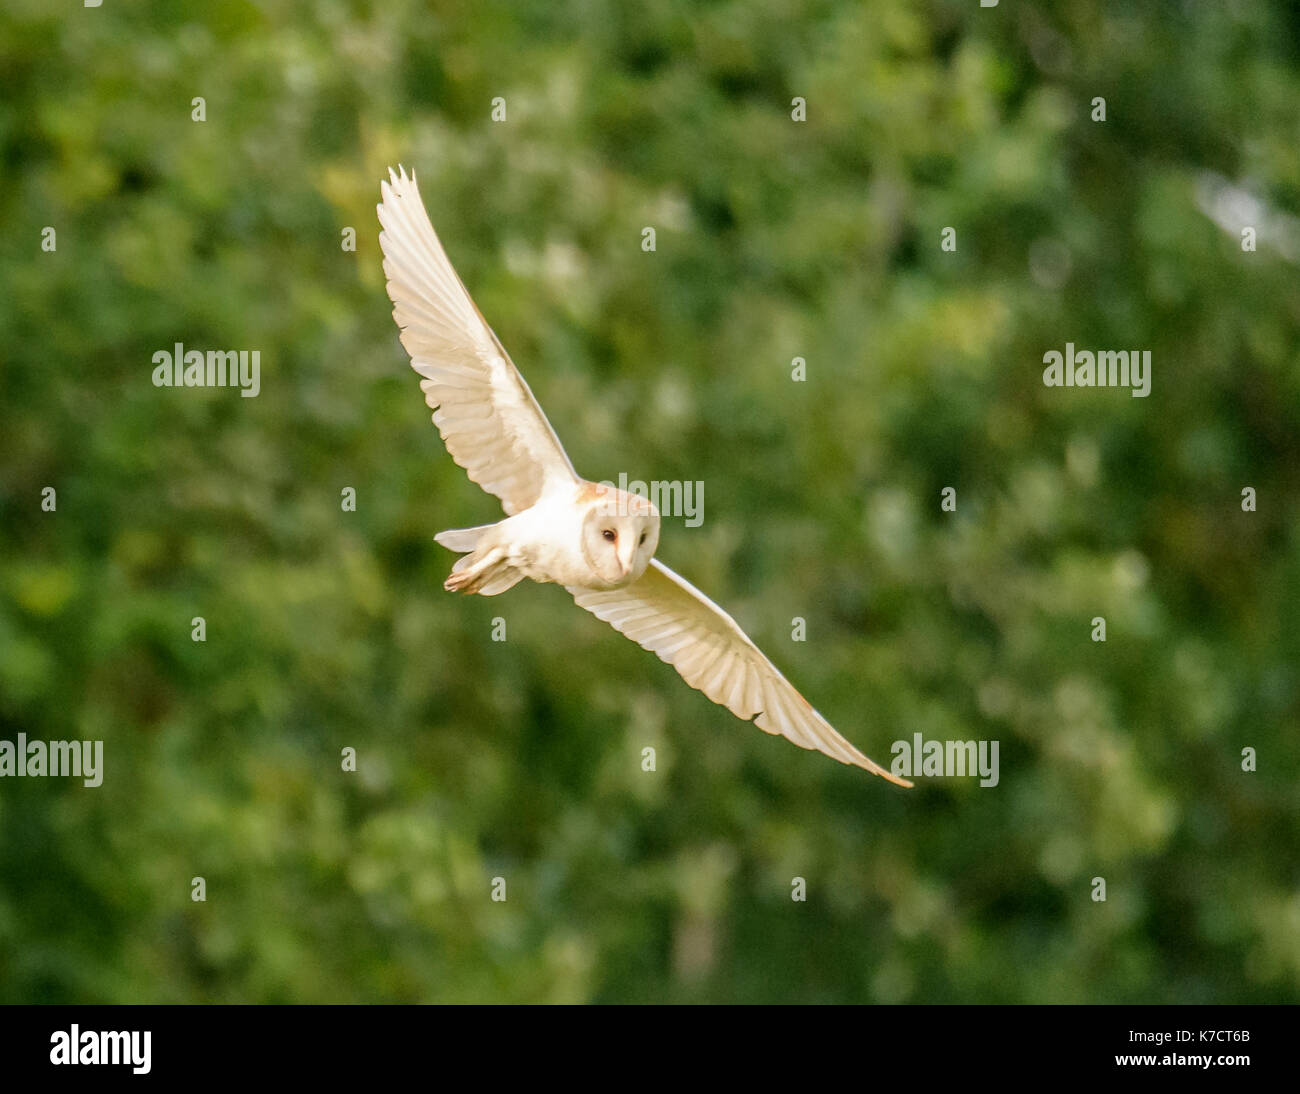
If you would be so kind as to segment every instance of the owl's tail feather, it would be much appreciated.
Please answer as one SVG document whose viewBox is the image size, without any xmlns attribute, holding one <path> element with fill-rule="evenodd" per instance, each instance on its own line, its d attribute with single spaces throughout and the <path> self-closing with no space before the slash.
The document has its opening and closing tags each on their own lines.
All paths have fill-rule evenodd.
<svg viewBox="0 0 1300 1094">
<path fill-rule="evenodd" d="M 490 524 L 466 529 L 444 531 L 435 535 L 435 542 L 451 550 L 462 553 L 466 553 L 474 551 L 482 534 L 492 529 L 495 525 Z"/>
</svg>

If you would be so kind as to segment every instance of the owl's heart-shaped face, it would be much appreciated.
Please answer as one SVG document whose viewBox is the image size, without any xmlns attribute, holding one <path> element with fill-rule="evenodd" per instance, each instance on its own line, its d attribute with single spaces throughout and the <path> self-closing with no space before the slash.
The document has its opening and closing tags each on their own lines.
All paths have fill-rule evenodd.
<svg viewBox="0 0 1300 1094">
<path fill-rule="evenodd" d="M 660 514 L 654 505 L 639 496 L 615 489 L 607 489 L 590 507 L 581 525 L 580 536 L 582 554 L 603 587 L 613 589 L 628 585 L 641 577 L 657 549 L 660 529 Z"/>
</svg>

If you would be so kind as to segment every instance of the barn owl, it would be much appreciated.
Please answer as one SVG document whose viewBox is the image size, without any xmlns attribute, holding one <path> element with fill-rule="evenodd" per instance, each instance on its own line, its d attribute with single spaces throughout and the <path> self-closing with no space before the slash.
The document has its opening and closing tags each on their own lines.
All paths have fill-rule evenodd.
<svg viewBox="0 0 1300 1094">
<path fill-rule="evenodd" d="M 381 183 L 380 240 L 387 286 L 400 334 L 448 452 L 473 481 L 500 500 L 507 517 L 497 523 L 439 533 L 435 541 L 460 555 L 445 583 L 446 590 L 497 596 L 524 579 L 562 585 L 580 606 L 673 666 L 689 685 L 761 729 L 906 787 L 912 784 L 876 764 L 835 731 L 774 666 L 725 611 L 655 557 L 660 535 L 660 512 L 645 498 L 579 477 L 526 382 L 473 302 L 449 261 L 427 215 L 414 178 L 401 169 Z"/>
</svg>

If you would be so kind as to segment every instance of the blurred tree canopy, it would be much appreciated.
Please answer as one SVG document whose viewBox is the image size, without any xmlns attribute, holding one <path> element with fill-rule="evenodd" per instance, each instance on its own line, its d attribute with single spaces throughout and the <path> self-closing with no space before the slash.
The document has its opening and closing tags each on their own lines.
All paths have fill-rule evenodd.
<svg viewBox="0 0 1300 1094">
<path fill-rule="evenodd" d="M 0 22 L 0 738 L 103 739 L 105 780 L 0 779 L 0 1002 L 466 1001 L 1295 1002 L 1300 999 L 1300 234 L 1300 10 L 1292 3 L 890 0 L 505 4 L 158 0 L 87 7 L 7 0 Z M 900 738 L 999 740 L 1000 782 L 930 778 L 908 793 L 740 723 L 553 588 L 526 584 L 493 601 L 441 592 L 452 559 L 432 535 L 501 515 L 443 450 L 390 317 L 377 242 L 378 181 L 399 161 L 414 169 L 450 256 L 587 477 L 703 481 L 704 525 L 666 520 L 659 554 L 728 609 L 837 728 L 880 762 Z M 152 355 L 175 345 L 260 351 L 261 393 L 154 387 Z M 1151 350 L 1152 393 L 1043 386 L 1043 353 L 1065 347 Z M 1258 229 L 1258 250 L 1242 250 L 1237 215 Z"/>
</svg>

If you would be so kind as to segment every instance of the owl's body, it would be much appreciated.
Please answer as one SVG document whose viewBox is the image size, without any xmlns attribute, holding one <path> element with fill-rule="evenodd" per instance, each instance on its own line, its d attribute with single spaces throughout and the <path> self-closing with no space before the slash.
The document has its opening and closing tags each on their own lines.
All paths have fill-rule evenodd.
<svg viewBox="0 0 1300 1094">
<path fill-rule="evenodd" d="M 838 734 L 786 679 L 724 610 L 654 557 L 659 543 L 660 513 L 640 496 L 584 480 L 577 474 L 531 392 L 454 271 L 428 219 L 413 178 L 402 172 L 381 185 L 383 203 L 378 207 L 387 286 L 402 339 L 448 451 L 473 481 L 499 498 L 507 515 L 499 523 L 439 533 L 436 542 L 461 554 L 445 584 L 446 590 L 492 596 L 503 593 L 523 579 L 562 585 L 577 604 L 673 666 L 689 685 L 763 730 L 908 787 L 912 784 L 880 767 Z"/>
<path fill-rule="evenodd" d="M 658 542 L 660 515 L 654 505 L 634 494 L 582 480 L 575 486 L 544 492 L 534 505 L 495 524 L 440 533 L 434 539 L 451 550 L 464 552 L 445 584 L 447 590 L 493 596 L 506 591 L 522 579 L 606 591 L 628 586 L 641 578 Z"/>
</svg>

